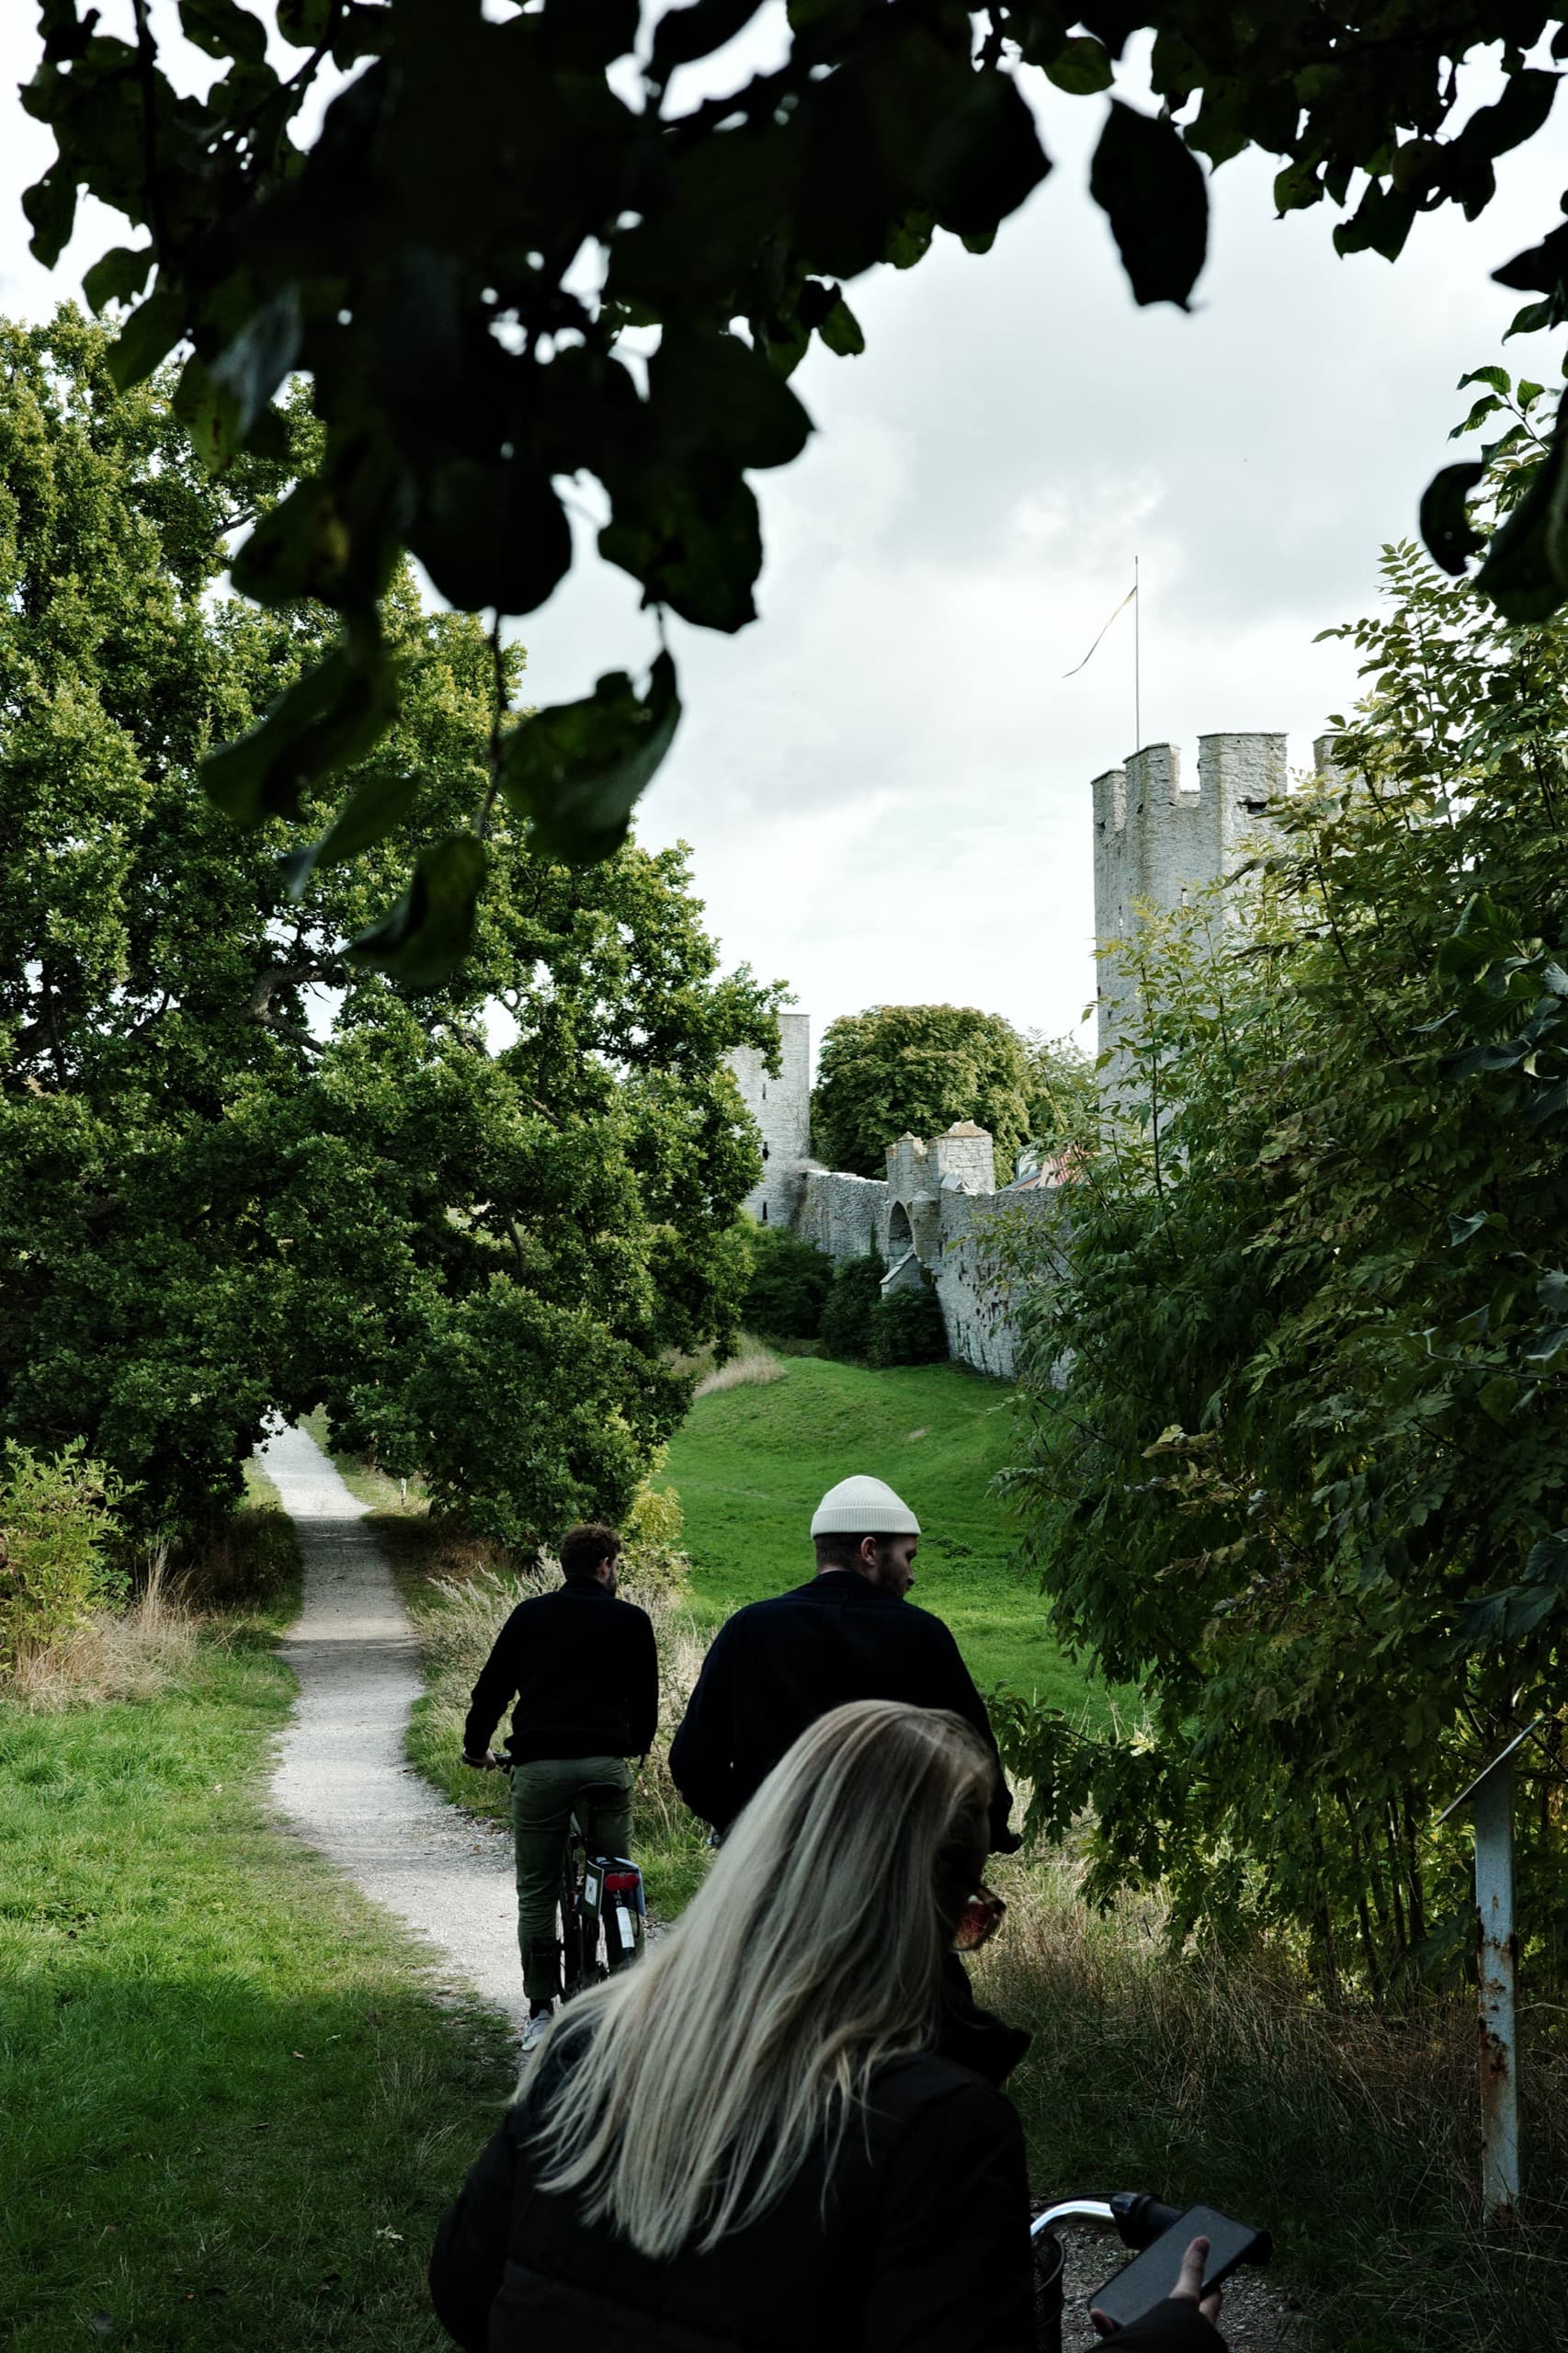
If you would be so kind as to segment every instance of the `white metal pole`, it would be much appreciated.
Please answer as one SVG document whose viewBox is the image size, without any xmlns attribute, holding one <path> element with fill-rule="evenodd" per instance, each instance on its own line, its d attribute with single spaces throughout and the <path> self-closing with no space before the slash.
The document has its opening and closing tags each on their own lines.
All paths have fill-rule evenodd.
<svg viewBox="0 0 1568 2353">
<path fill-rule="evenodd" d="M 1500 1760 L 1474 1787 L 1472 1803 L 1476 1901 L 1479 1934 L 1479 2065 L 1483 2126 L 1483 2192 L 1484 2211 L 1491 2216 L 1513 2211 L 1519 2195 L 1519 2141 L 1516 2018 L 1517 1945 L 1514 1895 L 1513 1786 L 1511 1756 Z"/>
</svg>

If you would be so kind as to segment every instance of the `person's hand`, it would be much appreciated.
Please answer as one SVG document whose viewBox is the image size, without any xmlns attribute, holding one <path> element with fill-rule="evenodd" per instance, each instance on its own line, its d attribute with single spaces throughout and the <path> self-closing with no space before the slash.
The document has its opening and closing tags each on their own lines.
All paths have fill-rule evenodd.
<svg viewBox="0 0 1568 2353">
<path fill-rule="evenodd" d="M 1204 2296 L 1202 2290 L 1203 2274 L 1210 2248 L 1208 2237 L 1198 2236 L 1191 2241 L 1186 2250 L 1177 2280 L 1172 2290 L 1170 2301 L 1190 2301 L 1197 2304 L 1201 2316 L 1217 2328 L 1221 2303 L 1221 2293 L 1218 2289 Z M 1100 2310 L 1091 2307 L 1090 2318 L 1097 2335 L 1103 2338 L 1117 2333 L 1119 2325 Z"/>
<path fill-rule="evenodd" d="M 491 1751 L 487 1750 L 482 1754 L 475 1756 L 464 1751 L 462 1758 L 464 1765 L 475 1770 L 497 1769 L 498 1761 Z"/>
</svg>

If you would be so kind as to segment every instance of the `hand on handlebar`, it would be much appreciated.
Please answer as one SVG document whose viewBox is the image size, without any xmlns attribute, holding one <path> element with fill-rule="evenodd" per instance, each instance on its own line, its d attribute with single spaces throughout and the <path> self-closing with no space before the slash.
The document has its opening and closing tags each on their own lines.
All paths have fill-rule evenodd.
<svg viewBox="0 0 1568 2353">
<path fill-rule="evenodd" d="M 1204 2318 L 1217 2328 L 1222 2295 L 1218 2288 L 1205 2296 L 1202 2291 L 1203 2273 L 1210 2248 L 1210 2240 L 1199 2235 L 1191 2241 L 1186 2250 L 1177 2280 L 1172 2290 L 1171 2301 L 1189 2301 L 1194 2302 Z M 1097 2335 L 1104 2339 L 1118 2332 L 1119 2325 L 1102 2311 L 1091 2308 L 1090 2318 Z"/>
</svg>

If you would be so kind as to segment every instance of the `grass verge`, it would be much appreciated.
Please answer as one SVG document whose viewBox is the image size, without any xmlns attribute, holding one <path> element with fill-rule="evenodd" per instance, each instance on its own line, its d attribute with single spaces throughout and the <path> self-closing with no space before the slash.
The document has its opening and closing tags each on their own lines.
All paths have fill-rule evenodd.
<svg viewBox="0 0 1568 2353">
<path fill-rule="evenodd" d="M 1207 2201 L 1274 2231 L 1283 2280 L 1301 2285 L 1320 2343 L 1340 2353 L 1488 2353 L 1488 2347 L 1558 2345 L 1568 2300 L 1568 2063 L 1539 2030 L 1524 2053 L 1521 2082 L 1530 2090 L 1527 2219 L 1488 2233 L 1479 2217 L 1474 2017 L 1467 2001 L 1435 1999 L 1408 2018 L 1324 2009 L 1288 1955 L 1266 1950 L 1172 1957 L 1156 1904 L 1131 1900 L 1101 1916 L 1084 1907 L 1070 1862 L 1057 1857 L 995 1867 L 1011 1908 L 1002 1933 L 976 1965 L 979 1997 L 1033 2030 L 1034 2046 L 1008 2086 L 1026 2125 L 1034 2186 L 1040 2196 L 1143 2188 L 1184 2204 Z"/>
<path fill-rule="evenodd" d="M 665 1482 L 678 1494 L 692 1566 L 691 1605 L 698 1620 L 713 1628 L 741 1604 L 790 1588 L 812 1574 L 809 1518 L 825 1489 L 854 1471 L 885 1479 L 910 1504 L 923 1525 L 915 1600 L 948 1621 L 980 1687 L 1006 1685 L 1099 1729 L 1112 1714 L 1112 1698 L 1067 1656 L 1051 1631 L 1040 1595 L 1010 1566 L 1016 1535 L 990 1484 L 1009 1449 L 1008 1388 L 955 1364 L 876 1370 L 793 1354 L 767 1383 L 744 1382 L 699 1396 L 669 1447 Z"/>
<path fill-rule="evenodd" d="M 290 1711 L 293 1682 L 272 1646 L 291 1608 L 291 1557 L 274 1529 L 237 1533 L 210 1571 L 232 1586 L 269 1551 L 268 1598 L 203 1619 L 142 1699 L 54 1693 L 0 1700 L 0 2268 L 6 2279 L 9 2353 L 64 2353 L 92 2340 L 164 2349 L 329 2345 L 349 2353 L 431 2353 L 445 2341 L 429 2313 L 421 2276 L 436 2216 L 484 2138 L 509 2084 L 508 2038 L 496 2021 L 444 2010 L 422 1988 L 413 1948 L 326 1867 L 271 1826 L 263 1785 L 273 1740 Z"/>
</svg>

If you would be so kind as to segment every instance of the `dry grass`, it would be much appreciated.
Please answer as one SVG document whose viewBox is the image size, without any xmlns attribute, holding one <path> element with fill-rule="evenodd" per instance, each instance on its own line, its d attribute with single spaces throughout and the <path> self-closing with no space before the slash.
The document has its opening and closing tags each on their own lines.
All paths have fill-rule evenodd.
<svg viewBox="0 0 1568 2353">
<path fill-rule="evenodd" d="M 27 1653 L 4 1682 L 4 1695 L 32 1713 L 53 1713 L 126 1701 L 147 1701 L 189 1682 L 202 1641 L 223 1633 L 222 1619 L 278 1594 L 297 1571 L 298 1554 L 290 1523 L 275 1504 L 257 1499 L 237 1512 L 176 1567 L 166 1543 L 150 1547 L 140 1564 L 130 1603 L 121 1610 L 97 1610 L 49 1648 Z M 277 1492 L 260 1474 L 246 1486 L 253 1498 Z"/>
<path fill-rule="evenodd" d="M 1313 2280 L 1326 2343 L 1410 2353 L 1556 2340 L 1546 2316 L 1568 2307 L 1568 2058 L 1540 2019 L 1522 2054 L 1521 2082 L 1528 2097 L 1527 2220 L 1501 2235 L 1483 2228 L 1479 2204 L 1474 2017 L 1468 1995 L 1436 1996 L 1406 2017 L 1323 2006 L 1291 1953 L 1278 1948 L 1173 1956 L 1158 1903 L 1130 1899 L 1104 1916 L 1085 1908 L 1070 1857 L 997 1866 L 1010 1916 L 976 1973 L 980 1998 L 1034 2031 L 1034 2049 L 1009 2086 L 1025 2120 L 1040 2194 L 1142 2187 L 1182 2202 L 1210 2201 L 1274 2229 L 1285 2263 Z"/>
<path fill-rule="evenodd" d="M 765 1385 L 787 1377 L 788 1367 L 783 1360 L 759 1339 L 744 1334 L 737 1352 L 722 1363 L 702 1373 L 696 1382 L 693 1397 L 700 1397 L 742 1386 Z"/>
</svg>

